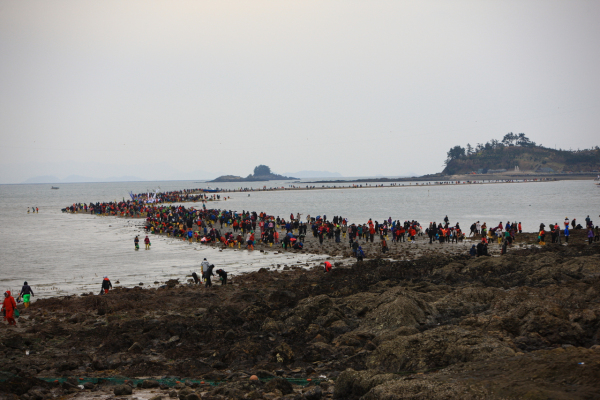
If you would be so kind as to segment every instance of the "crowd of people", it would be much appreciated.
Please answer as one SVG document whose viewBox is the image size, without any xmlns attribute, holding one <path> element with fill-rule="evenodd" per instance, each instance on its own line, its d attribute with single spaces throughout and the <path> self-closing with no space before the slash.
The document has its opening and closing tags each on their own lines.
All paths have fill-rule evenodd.
<svg viewBox="0 0 600 400">
<path fill-rule="evenodd" d="M 533 178 L 529 179 L 481 179 L 450 181 L 402 182 L 395 182 L 387 181 L 384 183 L 378 183 L 342 181 L 299 182 L 282 186 L 268 186 L 264 185 L 256 188 L 252 187 L 240 187 L 232 189 L 220 188 L 217 190 L 224 193 L 243 192 L 274 191 L 296 190 L 327 189 L 373 188 L 390 187 L 430 186 L 435 185 L 462 185 L 485 184 L 508 183 L 540 182 L 557 180 L 554 178 Z M 315 183 L 321 183 L 321 185 L 312 185 Z M 197 191 L 203 189 L 193 189 Z"/>
<path fill-rule="evenodd" d="M 284 250 L 291 249 L 302 250 L 309 230 L 321 246 L 326 240 L 343 245 L 341 240 L 346 240 L 358 262 L 366 256 L 361 244 L 379 242 L 381 253 L 389 252 L 388 239 L 394 244 L 423 242 L 432 244 L 459 243 L 470 237 L 479 241 L 469 249 L 469 254 L 474 257 L 489 256 L 488 245 L 496 239 L 501 248 L 501 254 L 506 254 L 507 248 L 512 245 L 517 235 L 523 232 L 521 222 L 506 222 L 490 227 L 484 222 L 477 221 L 471 224 L 468 236 L 462 230 L 459 223 L 451 224 L 447 215 L 441 223 L 431 222 L 424 229 L 420 222 L 415 220 L 394 220 L 390 217 L 381 222 L 370 219 L 363 223 L 350 223 L 347 218 L 335 215 L 330 220 L 326 215 L 313 217 L 309 215 L 302 221 L 301 213 L 290 214 L 289 218 L 275 217 L 264 212 L 208 209 L 205 202 L 218 196 L 197 195 L 184 191 L 170 193 L 165 199 L 187 198 L 190 202 L 196 196 L 203 201 L 202 208 L 187 207 L 181 204 L 147 203 L 140 199 L 119 202 L 80 204 L 75 204 L 67 210 L 73 212 L 90 212 L 95 214 L 130 217 L 141 217 L 146 219 L 145 229 L 148 233 L 144 240 L 146 250 L 150 249 L 150 234 L 161 234 L 187 241 L 241 248 L 252 250 L 257 243 L 270 246 L 280 246 Z M 552 243 L 568 243 L 572 230 L 587 230 L 588 245 L 600 240 L 600 229 L 587 215 L 584 227 L 574 219 L 565 218 L 562 224 L 551 223 L 547 232 L 545 223 L 539 224 L 538 243 L 544 246 L 548 232 Z M 5 292 L 2 307 L 3 316 L 9 325 L 16 325 L 17 304 L 23 302 L 25 307 L 29 306 L 33 290 L 25 281 L 16 301 L 9 290 Z M 215 266 L 204 259 L 200 266 L 200 276 L 195 272 L 191 275 L 195 284 L 204 284 L 207 288 L 212 286 L 211 278 L 217 273 L 223 285 L 227 284 L 228 273 L 221 269 L 214 270 Z M 106 294 L 114 286 L 105 275 L 101 285 L 101 294 Z M 331 263 L 323 262 L 325 272 L 331 271 Z M 134 239 L 135 248 L 139 249 L 139 236 Z"/>
<path fill-rule="evenodd" d="M 206 201 L 220 198 L 219 194 L 193 194 L 193 190 L 165 192 L 161 198 L 173 200 L 202 201 L 202 208 L 187 207 L 182 204 L 146 203 L 143 194 L 134 196 L 135 200 L 103 203 L 75 204 L 67 211 L 90 212 L 96 214 L 129 217 L 142 217 L 146 219 L 146 229 L 149 234 L 165 234 L 174 238 L 206 244 L 219 244 L 225 247 L 234 247 L 254 250 L 257 243 L 273 246 L 280 246 L 285 250 L 290 249 L 303 250 L 308 229 L 321 245 L 330 240 L 339 243 L 346 239 L 355 257 L 360 260 L 365 254 L 358 240 L 373 243 L 378 237 L 382 253 L 389 251 L 388 239 L 392 244 L 403 242 L 414 244 L 420 236 L 428 237 L 430 244 L 461 243 L 466 237 L 479 237 L 484 247 L 493 241 L 497 241 L 504 254 L 513 243 L 517 234 L 522 232 L 521 222 L 500 222 L 497 226 L 488 227 L 487 222 L 472 222 L 468 236 L 462 230 L 459 223 L 451 224 L 447 215 L 441 223 L 431 222 L 424 228 L 417 220 L 394 220 L 390 217 L 380 222 L 370 219 L 363 223 L 349 223 L 348 219 L 338 216 L 328 219 L 326 215 L 314 217 L 307 216 L 305 223 L 299 214 L 290 214 L 289 219 L 271 216 L 264 212 L 246 211 L 239 212 L 225 209 L 207 209 Z M 551 224 L 550 229 L 553 242 L 559 242 L 562 235 L 568 243 L 570 223 L 574 229 L 583 228 L 574 220 L 566 225 L 561 234 L 558 224 Z M 598 227 L 594 228 L 588 215 L 586 222 L 589 243 L 598 239 Z M 545 227 L 543 223 L 540 227 L 539 244 L 545 244 Z M 146 249 L 150 249 L 150 241 L 147 235 L 144 241 Z M 135 245 L 139 249 L 139 240 L 136 236 Z M 480 250 L 478 254 L 487 252 L 479 246 Z"/>
<path fill-rule="evenodd" d="M 167 192 L 161 193 L 156 197 L 155 201 L 149 201 L 148 194 L 132 195 L 136 199 L 106 202 L 74 203 L 62 209 L 63 212 L 78 213 L 88 213 L 106 216 L 139 217 L 146 213 L 158 204 L 194 202 L 201 202 L 205 206 L 207 202 L 221 200 L 221 194 L 208 194 L 204 193 L 198 194 L 178 191 L 176 192 Z M 227 200 L 224 196 L 222 200 Z"/>
<path fill-rule="evenodd" d="M 570 230 L 575 229 L 587 229 L 586 237 L 589 245 L 596 241 L 600 241 L 600 226 L 595 226 L 589 215 L 585 219 L 585 228 L 576 222 L 575 217 L 571 222 L 567 216 L 563 221 L 562 232 L 562 237 L 561 234 L 561 226 L 557 223 L 553 223 L 549 224 L 549 227 L 551 239 L 551 243 L 555 243 L 562 244 L 562 238 L 564 238 L 566 244 L 569 242 Z M 545 245 L 546 227 L 545 223 L 541 223 L 539 228 L 538 241 L 540 245 Z"/>
</svg>

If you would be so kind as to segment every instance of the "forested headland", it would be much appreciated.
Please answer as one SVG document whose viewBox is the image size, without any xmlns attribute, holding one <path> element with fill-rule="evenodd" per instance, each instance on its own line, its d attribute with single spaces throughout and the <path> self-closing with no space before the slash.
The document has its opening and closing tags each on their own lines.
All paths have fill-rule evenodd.
<svg viewBox="0 0 600 400">
<path fill-rule="evenodd" d="M 447 153 L 446 166 L 441 174 L 448 175 L 479 173 L 500 173 L 508 171 L 529 171 L 545 173 L 596 172 L 600 171 L 600 150 L 598 146 L 588 149 L 556 149 L 545 147 L 532 141 L 523 133 L 515 134 L 511 132 L 507 134 L 500 140 L 493 139 L 484 144 L 479 143 L 474 146 L 468 144 L 464 147 L 458 145 L 451 148 Z"/>
</svg>

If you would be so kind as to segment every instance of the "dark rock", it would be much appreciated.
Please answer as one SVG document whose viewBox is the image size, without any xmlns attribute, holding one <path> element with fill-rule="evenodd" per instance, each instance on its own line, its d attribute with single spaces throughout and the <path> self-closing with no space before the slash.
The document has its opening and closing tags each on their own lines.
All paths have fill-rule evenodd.
<svg viewBox="0 0 600 400">
<path fill-rule="evenodd" d="M 87 383 L 83 383 L 85 384 L 83 385 L 85 389 L 90 390 L 94 389 L 95 385 L 91 382 L 85 382 Z"/>
<path fill-rule="evenodd" d="M 133 391 L 131 387 L 128 385 L 117 385 L 113 390 L 114 395 L 117 396 L 131 395 Z"/>
<path fill-rule="evenodd" d="M 178 279 L 171 279 L 166 282 L 166 286 L 169 288 L 173 288 L 180 283 Z"/>
<path fill-rule="evenodd" d="M 142 352 L 143 348 L 138 342 L 135 342 L 128 350 L 129 353 L 138 354 Z"/>
<path fill-rule="evenodd" d="M 224 336 L 226 340 L 231 340 L 235 339 L 236 336 L 234 331 L 232 330 L 228 330 L 225 334 L 225 336 Z"/>
<path fill-rule="evenodd" d="M 75 389 L 77 388 L 77 386 L 70 383 L 66 381 L 64 382 L 62 382 L 61 387 L 66 390 Z"/>
<path fill-rule="evenodd" d="M 190 393 L 192 394 L 187 395 L 185 399 L 188 400 L 200 400 L 200 396 L 199 395 L 195 393 Z"/>
<path fill-rule="evenodd" d="M 149 399 L 152 400 L 162 400 L 163 396 L 161 395 L 157 395 L 151 398 Z"/>
<path fill-rule="evenodd" d="M 263 370 L 259 370 L 255 372 L 255 374 L 256 376 L 263 379 L 266 378 L 271 378 L 275 377 L 275 375 L 267 371 Z"/>
<path fill-rule="evenodd" d="M 173 390 L 169 392 L 169 397 L 172 398 L 177 398 L 178 396 L 177 397 L 177 392 L 174 390 Z"/>
<path fill-rule="evenodd" d="M 316 387 L 313 387 L 303 394 L 303 397 L 307 400 L 319 400 L 321 399 L 323 394 L 321 388 L 318 386 L 314 386 Z"/>
<path fill-rule="evenodd" d="M 147 389 L 154 388 L 158 388 L 160 387 L 160 383 L 158 381 L 154 380 L 144 380 L 142 383 L 142 388 Z"/>
<path fill-rule="evenodd" d="M 288 394 L 293 393 L 293 388 L 290 382 L 283 378 L 279 377 L 275 377 L 269 381 L 265 385 L 265 391 L 271 392 L 269 391 L 279 390 L 284 395 Z"/>
<path fill-rule="evenodd" d="M 75 362 L 74 361 L 70 361 L 68 362 L 60 362 L 58 366 L 56 367 L 58 370 L 59 371 L 67 371 L 77 369 L 79 365 Z"/>
<path fill-rule="evenodd" d="M 74 377 L 68 377 L 66 381 L 67 382 L 73 386 L 77 386 L 79 385 L 79 381 Z"/>
<path fill-rule="evenodd" d="M 187 396 L 193 393 L 193 391 L 191 388 L 187 387 L 185 387 L 178 392 L 178 397 L 180 400 L 184 400 L 188 397 Z"/>
<path fill-rule="evenodd" d="M 365 344 L 364 348 L 367 350 L 371 351 L 376 349 L 376 345 L 373 342 L 369 341 Z"/>
<path fill-rule="evenodd" d="M 358 372 L 351 369 L 348 369 L 341 373 L 335 382 L 334 393 L 333 399 L 346 400 L 351 400 L 358 399 L 367 393 L 374 387 L 392 379 L 399 379 L 399 375 L 389 374 L 382 374 L 378 371 L 371 370 Z"/>
<path fill-rule="evenodd" d="M 226 364 L 221 361 L 217 360 L 211 364 L 212 368 L 219 370 L 225 369 L 227 366 Z"/>
</svg>

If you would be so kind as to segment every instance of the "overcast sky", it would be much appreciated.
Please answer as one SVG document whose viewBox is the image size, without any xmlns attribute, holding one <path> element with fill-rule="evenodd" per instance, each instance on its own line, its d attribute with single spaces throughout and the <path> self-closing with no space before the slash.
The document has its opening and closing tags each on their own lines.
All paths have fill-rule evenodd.
<svg viewBox="0 0 600 400">
<path fill-rule="evenodd" d="M 152 179 L 158 165 L 175 170 L 247 175 L 261 162 L 276 171 L 327 170 L 348 176 L 420 174 L 440 172 L 449 147 L 498 139 L 508 132 L 525 133 L 530 139 L 550 147 L 581 148 L 599 145 L 600 85 L 600 1 L 256 1 L 0 1 L 0 182 L 19 182 L 33 175 L 63 174 L 58 165 L 76 165 L 80 175 L 103 176 L 100 165 L 115 165 L 122 174 Z"/>
</svg>

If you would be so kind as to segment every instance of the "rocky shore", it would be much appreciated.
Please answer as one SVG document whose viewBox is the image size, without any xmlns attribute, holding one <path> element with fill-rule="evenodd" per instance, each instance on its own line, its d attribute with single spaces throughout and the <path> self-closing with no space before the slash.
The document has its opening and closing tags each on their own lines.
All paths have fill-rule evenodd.
<svg viewBox="0 0 600 400">
<path fill-rule="evenodd" d="M 1 368 L 0 398 L 34 400 L 63 396 L 82 398 L 110 398 L 131 393 L 139 398 L 177 397 L 182 400 L 247 398 L 254 399 L 539 399 L 596 398 L 600 392 L 600 245 L 571 244 L 518 249 L 505 256 L 472 258 L 464 255 L 425 255 L 412 261 L 392 261 L 378 258 L 346 266 L 337 264 L 329 274 L 320 268 L 304 269 L 299 266 L 254 272 L 234 277 L 228 285 L 208 288 L 172 281 L 163 289 L 118 289 L 104 296 L 89 295 L 39 300 L 23 313 L 16 328 L 0 325 L 0 356 L 4 361 Z M 100 378 L 141 378 L 117 386 Z"/>
</svg>

